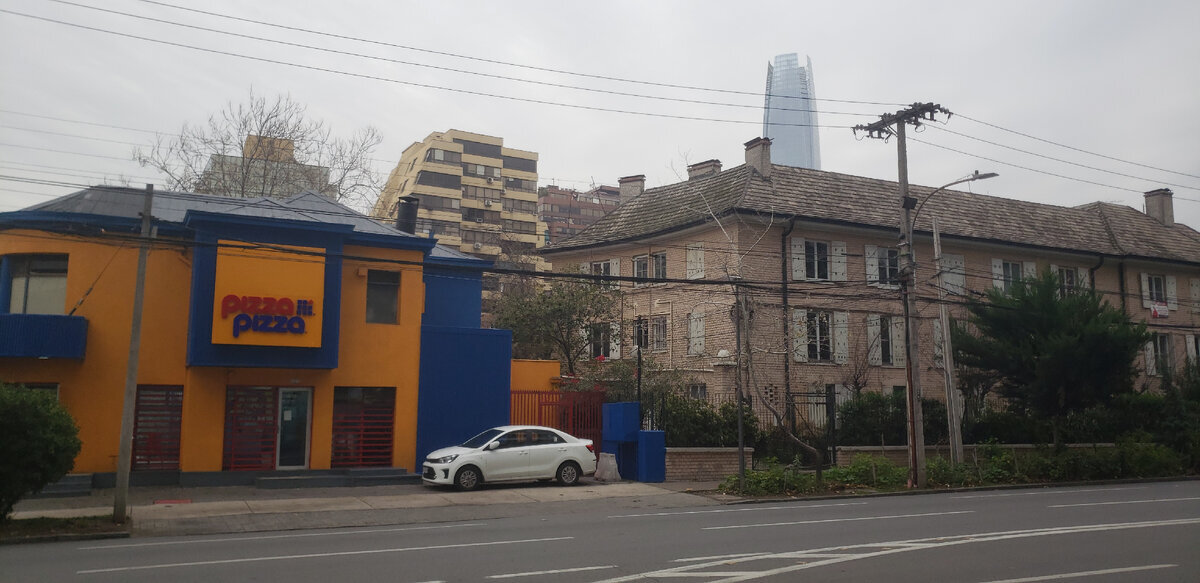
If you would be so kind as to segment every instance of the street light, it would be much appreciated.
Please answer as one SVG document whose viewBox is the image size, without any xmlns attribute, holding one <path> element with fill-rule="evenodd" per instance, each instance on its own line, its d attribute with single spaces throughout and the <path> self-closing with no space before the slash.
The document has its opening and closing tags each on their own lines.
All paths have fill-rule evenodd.
<svg viewBox="0 0 1200 583">
<path fill-rule="evenodd" d="M 907 180 L 902 178 L 902 217 L 900 237 L 904 262 L 900 284 L 905 326 L 906 352 L 905 365 L 908 388 L 906 392 L 908 419 L 907 417 L 908 449 L 910 468 L 910 486 L 925 487 L 923 416 L 920 393 L 919 367 L 914 362 L 919 358 L 918 337 L 911 317 L 915 310 L 915 299 L 914 295 L 916 263 L 914 255 L 913 232 L 916 219 L 925 203 L 937 193 L 952 186 L 977 180 L 995 177 L 996 173 L 975 173 L 951 182 L 932 191 L 918 205 L 916 199 L 907 195 Z M 948 403 L 949 410 L 953 403 Z"/>
</svg>

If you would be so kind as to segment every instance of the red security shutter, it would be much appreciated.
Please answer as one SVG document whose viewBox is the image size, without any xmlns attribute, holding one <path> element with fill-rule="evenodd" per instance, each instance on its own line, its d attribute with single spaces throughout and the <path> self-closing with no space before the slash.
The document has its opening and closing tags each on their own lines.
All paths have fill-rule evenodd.
<svg viewBox="0 0 1200 583">
<path fill-rule="evenodd" d="M 179 470 L 179 464 L 183 387 L 179 386 L 138 386 L 136 394 L 134 429 L 132 453 L 132 469 L 136 471 L 159 470 Z"/>
<path fill-rule="evenodd" d="M 227 392 L 224 436 L 223 471 L 252 470 L 271 470 L 275 468 L 278 405 L 277 400 L 278 391 L 272 387 L 228 387 Z"/>
<path fill-rule="evenodd" d="M 335 391 L 331 467 L 392 467 L 395 388 L 374 388 L 336 387 Z"/>
</svg>

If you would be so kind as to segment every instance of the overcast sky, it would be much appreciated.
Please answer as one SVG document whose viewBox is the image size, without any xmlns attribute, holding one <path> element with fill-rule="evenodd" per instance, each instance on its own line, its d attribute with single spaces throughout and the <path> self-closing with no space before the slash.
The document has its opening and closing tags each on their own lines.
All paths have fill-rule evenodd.
<svg viewBox="0 0 1200 583">
<path fill-rule="evenodd" d="M 939 103 L 958 115 L 913 137 L 908 151 L 913 183 L 937 187 L 978 169 L 1001 176 L 968 185 L 974 192 L 1068 206 L 1104 200 L 1143 209 L 1143 191 L 1166 186 L 1175 191 L 1175 220 L 1200 229 L 1200 1 L 969 2 L 446 2 L 210 1 L 194 5 L 220 15 L 351 37 L 342 39 L 203 14 L 139 0 L 52 2 L 48 0 L 0 0 L 0 212 L 22 208 L 77 189 L 36 183 L 92 184 L 123 177 L 136 185 L 163 180 L 130 160 L 133 149 L 188 122 L 202 122 L 229 101 L 244 101 L 251 88 L 264 95 L 286 93 L 343 136 L 371 124 L 385 139 L 373 156 L 385 176 L 407 146 L 433 132 L 452 128 L 503 137 L 507 146 L 538 152 L 541 183 L 582 189 L 645 173 L 650 187 L 676 182 L 688 164 L 718 157 L 728 168 L 744 162 L 743 143 L 762 134 L 761 109 L 767 62 L 777 54 L 795 52 L 812 58 L 818 103 L 823 170 L 896 180 L 895 143 L 855 139 L 850 127 L 919 100 Z M 174 26 L 161 20 L 374 57 L 352 56 Z M 627 96 L 534 84 L 530 81 L 636 94 Z M 1097 156 L 1011 133 L 980 122 L 1103 156 Z M 85 26 L 93 30 L 17 15 L 13 12 Z M 687 104 L 679 99 L 710 101 L 728 105 Z M 86 5 L 143 17 L 100 12 Z M 447 68 L 512 78 L 484 77 Z"/>
</svg>

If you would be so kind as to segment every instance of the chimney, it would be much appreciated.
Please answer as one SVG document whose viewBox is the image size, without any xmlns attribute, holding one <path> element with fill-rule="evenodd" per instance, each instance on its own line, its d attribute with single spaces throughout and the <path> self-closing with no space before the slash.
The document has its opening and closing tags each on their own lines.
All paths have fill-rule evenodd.
<svg viewBox="0 0 1200 583">
<path fill-rule="evenodd" d="M 419 206 L 419 198 L 412 196 L 404 196 L 399 198 L 396 205 L 397 209 L 396 218 L 396 227 L 399 231 L 410 234 L 415 234 L 416 227 L 417 213 Z"/>
<path fill-rule="evenodd" d="M 638 196 L 643 192 L 645 184 L 645 175 L 636 175 L 619 178 L 620 203 L 625 204 L 630 200 Z"/>
<path fill-rule="evenodd" d="M 722 165 L 720 161 L 716 159 L 712 159 L 688 166 L 688 179 L 690 180 L 719 173 L 721 171 Z"/>
<path fill-rule="evenodd" d="M 764 178 L 769 179 L 771 175 L 771 170 L 772 166 L 770 154 L 770 148 L 771 142 L 770 138 L 760 137 L 745 143 L 745 156 L 746 164 L 750 165 L 761 174 Z"/>
<path fill-rule="evenodd" d="M 1173 192 L 1169 189 L 1165 188 L 1161 188 L 1144 193 L 1146 214 L 1167 226 L 1174 226 L 1173 207 Z"/>
</svg>

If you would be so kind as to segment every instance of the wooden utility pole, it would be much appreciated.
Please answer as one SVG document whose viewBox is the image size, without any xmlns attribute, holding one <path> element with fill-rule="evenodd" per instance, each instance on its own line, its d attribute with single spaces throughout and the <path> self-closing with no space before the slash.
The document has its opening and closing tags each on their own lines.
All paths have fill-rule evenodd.
<svg viewBox="0 0 1200 583">
<path fill-rule="evenodd" d="M 905 129 L 908 124 L 917 127 L 926 121 L 934 121 L 937 113 L 951 115 L 949 111 L 934 103 L 917 103 L 894 114 L 884 114 L 879 121 L 854 127 L 854 132 L 865 131 L 869 137 L 885 139 L 894 135 L 897 139 L 898 171 L 898 191 L 900 202 L 900 254 L 903 262 L 900 275 L 900 288 L 906 334 L 907 424 L 910 475 L 909 480 L 910 486 L 921 488 L 927 486 L 926 477 L 919 358 L 919 329 L 914 315 L 916 311 L 915 301 L 916 265 L 913 243 L 913 210 L 917 205 L 917 200 L 909 195 Z"/>
<path fill-rule="evenodd" d="M 141 238 L 139 249 L 132 313 L 132 319 L 121 423 L 113 517 L 114 522 L 122 524 L 126 521 L 132 456 L 132 446 L 140 339 L 146 270 L 150 248 L 153 199 L 153 184 L 147 184 L 143 211 L 141 217 Z"/>
<path fill-rule="evenodd" d="M 951 462 L 955 464 L 963 463 L 964 456 L 961 429 L 961 404 L 956 388 L 954 374 L 954 360 L 946 295 L 947 295 L 945 269 L 942 259 L 940 236 L 936 216 L 932 220 L 935 265 L 938 275 L 938 291 L 943 353 L 943 365 L 945 381 L 945 394 L 947 410 L 948 432 L 950 444 Z"/>
</svg>

